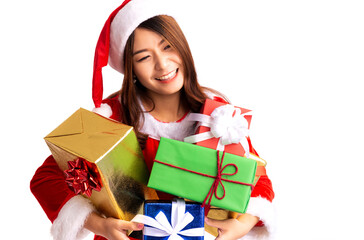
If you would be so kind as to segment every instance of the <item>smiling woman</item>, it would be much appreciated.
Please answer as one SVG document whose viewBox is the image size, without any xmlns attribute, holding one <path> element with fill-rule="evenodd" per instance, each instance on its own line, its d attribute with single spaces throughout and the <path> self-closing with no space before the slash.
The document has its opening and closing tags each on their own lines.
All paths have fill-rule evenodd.
<svg viewBox="0 0 364 240">
<path fill-rule="evenodd" d="M 126 43 L 124 55 L 124 80 L 120 95 L 123 115 L 126 124 L 137 126 L 141 126 L 144 120 L 142 112 L 144 107 L 153 117 L 164 122 L 173 122 L 178 120 L 190 110 L 195 113 L 201 108 L 202 104 L 206 98 L 206 90 L 199 85 L 192 55 L 187 41 L 181 29 L 175 19 L 166 15 L 158 15 L 147 20 L 141 23 L 130 36 Z M 138 132 L 137 134 L 141 139 L 145 138 L 143 133 Z M 140 99 L 144 105 L 134 104 Z"/>
<path fill-rule="evenodd" d="M 159 142 L 162 137 L 182 141 L 187 137 L 194 134 L 197 122 L 189 119 L 190 114 L 199 112 L 204 103 L 208 99 L 212 99 L 224 104 L 228 103 L 226 99 L 215 91 L 200 86 L 198 82 L 194 63 L 188 43 L 181 29 L 173 17 L 165 15 L 165 6 L 169 6 L 170 1 L 156 0 L 127 0 L 110 15 L 101 33 L 96 49 L 93 82 L 93 99 L 96 107 L 94 111 L 104 116 L 123 123 L 133 127 L 143 151 L 145 163 L 151 171 L 156 153 L 159 146 Z M 58 167 L 51 155 L 36 172 L 31 182 L 31 190 L 52 222 L 52 232 L 55 239 L 78 239 L 90 231 L 98 235 L 94 239 L 128 239 L 126 233 L 130 230 L 141 230 L 144 226 L 137 223 L 103 216 L 96 211 L 92 203 L 70 190 L 64 179 L 63 173 Z M 272 215 L 274 194 L 269 176 L 264 175 L 259 178 L 251 195 L 247 212 L 238 216 L 222 220 L 206 219 L 206 223 L 219 229 L 219 239 L 233 240 L 249 236 L 253 239 L 263 239 L 271 235 L 272 229 Z M 102 68 L 108 64 L 116 70 L 124 74 L 123 84 L 120 90 L 103 100 L 102 95 L 103 89 Z M 170 200 L 176 197 L 166 193 L 158 192 L 158 200 Z M 248 137 L 247 139 L 251 153 L 257 154 Z"/>
<path fill-rule="evenodd" d="M 149 30 L 141 28 L 135 29 L 134 45 L 134 49 L 146 48 L 142 51 L 137 51 L 140 53 L 134 54 L 133 61 L 135 78 L 144 88 L 147 95 L 155 102 L 162 97 L 166 100 L 166 97 L 171 100 L 173 99 L 178 100 L 182 88 L 184 83 L 183 68 L 182 61 L 177 51 L 158 34 Z"/>
</svg>

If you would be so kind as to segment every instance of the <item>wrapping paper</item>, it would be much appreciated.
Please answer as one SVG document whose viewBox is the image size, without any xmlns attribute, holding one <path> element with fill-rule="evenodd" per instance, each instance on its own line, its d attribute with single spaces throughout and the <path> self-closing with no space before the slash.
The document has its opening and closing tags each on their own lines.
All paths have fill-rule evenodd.
<svg viewBox="0 0 364 240">
<path fill-rule="evenodd" d="M 207 98 L 199 114 L 190 114 L 189 120 L 194 121 L 200 121 L 199 126 L 196 131 L 196 135 L 185 138 L 184 142 L 196 143 L 196 145 L 224 151 L 240 156 L 249 155 L 249 145 L 247 141 L 248 131 L 251 121 L 252 116 L 250 110 L 234 106 L 224 103 L 208 99 Z M 229 143 L 234 142 L 236 143 Z"/>
<path fill-rule="evenodd" d="M 148 184 L 149 187 L 175 195 L 183 198 L 213 206 L 237 212 L 244 213 L 247 207 L 252 189 L 257 165 L 256 161 L 239 156 L 227 153 L 222 153 L 212 149 L 165 138 L 161 138 L 158 150 L 155 159 Z M 220 169 L 218 166 L 218 156 L 220 156 L 221 164 Z M 220 171 L 220 178 L 217 177 Z"/>
<path fill-rule="evenodd" d="M 89 198 L 98 210 L 105 215 L 117 218 L 128 220 L 132 219 L 136 214 L 142 210 L 142 204 L 145 199 L 155 199 L 156 195 L 155 191 L 147 188 L 146 184 L 149 176 L 148 171 L 143 158 L 143 155 L 132 127 L 117 122 L 81 108 L 80 108 L 53 131 L 44 138 L 50 150 L 60 169 L 68 173 L 67 179 L 72 178 L 68 183 L 72 184 L 74 171 L 81 171 L 78 169 L 72 169 L 72 162 L 78 159 L 83 159 L 95 166 L 96 171 L 99 175 L 102 187 L 100 191 L 93 190 L 84 195 Z"/>
<path fill-rule="evenodd" d="M 176 199 L 172 201 L 146 201 L 144 207 L 144 215 L 137 215 L 132 221 L 140 222 L 145 224 L 143 239 L 146 240 L 156 240 L 167 239 L 171 240 L 175 239 L 200 240 L 204 240 L 204 209 L 200 204 L 192 202 L 186 202 L 182 199 Z"/>
<path fill-rule="evenodd" d="M 201 109 L 201 113 L 193 113 L 189 115 L 189 121 L 198 121 L 198 127 L 195 134 L 184 139 L 185 142 L 194 143 L 197 145 L 227 152 L 233 154 L 246 157 L 257 161 L 257 169 L 254 184 L 255 185 L 261 176 L 265 174 L 266 161 L 254 154 L 250 153 L 250 146 L 248 142 L 249 130 L 253 113 L 250 110 L 217 101 L 207 99 Z"/>
</svg>

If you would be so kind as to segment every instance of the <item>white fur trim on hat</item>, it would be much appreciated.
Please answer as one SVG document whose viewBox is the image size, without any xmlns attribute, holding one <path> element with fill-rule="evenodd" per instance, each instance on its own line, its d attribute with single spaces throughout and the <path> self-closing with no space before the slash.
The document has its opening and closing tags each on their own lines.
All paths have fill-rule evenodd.
<svg viewBox="0 0 364 240">
<path fill-rule="evenodd" d="M 123 61 L 124 49 L 127 41 L 129 37 L 136 28 L 143 22 L 148 19 L 158 15 L 173 15 L 173 10 L 174 8 L 170 1 L 164 0 L 132 0 L 124 6 L 117 14 L 113 20 L 111 24 L 110 33 L 110 41 L 109 64 L 110 66 L 121 73 L 124 73 L 123 65 Z"/>
<path fill-rule="evenodd" d="M 95 209 L 91 202 L 87 198 L 77 195 L 72 198 L 63 206 L 53 224 L 51 228 L 51 234 L 55 240 L 75 240 L 82 239 L 90 233 L 87 229 L 83 228 L 85 220 L 91 212 L 95 211 Z"/>
<path fill-rule="evenodd" d="M 252 240 L 250 239 L 259 240 L 269 240 L 273 238 L 275 231 L 275 221 L 276 223 L 275 214 L 275 209 L 273 203 L 264 198 L 260 197 L 253 197 L 250 199 L 248 207 L 246 213 L 250 214 L 259 218 L 265 225 L 261 227 L 255 227 L 242 239 Z"/>
<path fill-rule="evenodd" d="M 112 116 L 112 111 L 111 107 L 107 104 L 101 104 L 99 108 L 94 108 L 92 111 L 102 116 L 109 118 Z"/>
</svg>

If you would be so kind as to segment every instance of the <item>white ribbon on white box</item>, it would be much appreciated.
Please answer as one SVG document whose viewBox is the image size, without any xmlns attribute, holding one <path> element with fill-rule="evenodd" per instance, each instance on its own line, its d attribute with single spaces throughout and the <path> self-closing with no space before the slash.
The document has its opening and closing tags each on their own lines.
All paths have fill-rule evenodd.
<svg viewBox="0 0 364 240">
<path fill-rule="evenodd" d="M 183 230 L 189 223 L 193 221 L 194 217 L 189 212 L 185 212 L 186 208 L 184 199 L 176 199 L 172 201 L 171 221 L 171 225 L 166 216 L 162 211 L 158 213 L 155 219 L 151 217 L 139 214 L 134 217 L 131 221 L 145 224 L 143 231 L 143 234 L 147 236 L 164 237 L 169 236 L 168 240 L 184 240 L 180 235 L 187 236 L 204 236 L 204 227 L 198 228 L 194 228 Z"/>
<path fill-rule="evenodd" d="M 250 115 L 253 113 L 249 112 L 242 114 L 241 109 L 229 104 L 225 105 L 221 106 L 214 109 L 210 116 L 208 115 L 196 113 L 192 113 L 188 116 L 188 120 L 192 121 L 196 121 L 200 122 L 202 126 L 210 127 L 210 131 L 198 134 L 193 135 L 185 138 L 184 141 L 190 143 L 194 143 L 202 141 L 213 138 L 219 138 L 219 141 L 216 150 L 224 151 L 226 145 L 234 143 L 236 144 L 239 143 L 243 146 L 245 153 L 246 157 L 249 157 L 250 150 L 249 145 L 247 138 L 249 134 L 249 124 L 244 115 Z"/>
</svg>

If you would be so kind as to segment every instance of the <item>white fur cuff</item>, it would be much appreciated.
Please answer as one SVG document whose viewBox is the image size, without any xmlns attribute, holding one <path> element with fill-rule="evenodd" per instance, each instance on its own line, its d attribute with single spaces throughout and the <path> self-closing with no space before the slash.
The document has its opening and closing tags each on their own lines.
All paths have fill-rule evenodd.
<svg viewBox="0 0 364 240">
<path fill-rule="evenodd" d="M 257 217 L 264 223 L 264 227 L 255 227 L 242 239 L 246 240 L 251 239 L 261 240 L 265 240 L 272 239 L 275 229 L 275 212 L 274 208 L 273 203 L 264 198 L 260 197 L 252 197 L 249 202 L 248 208 L 246 212 L 247 213 Z"/>
<path fill-rule="evenodd" d="M 58 215 L 51 228 L 51 234 L 55 240 L 75 240 L 82 239 L 87 236 L 91 232 L 83 228 L 84 222 L 91 212 L 95 211 L 95 209 L 91 202 L 87 199 L 79 195 L 72 198 L 63 206 Z"/>
</svg>

